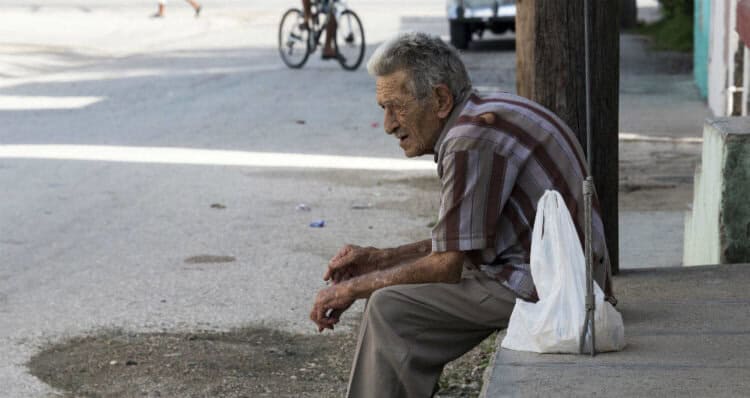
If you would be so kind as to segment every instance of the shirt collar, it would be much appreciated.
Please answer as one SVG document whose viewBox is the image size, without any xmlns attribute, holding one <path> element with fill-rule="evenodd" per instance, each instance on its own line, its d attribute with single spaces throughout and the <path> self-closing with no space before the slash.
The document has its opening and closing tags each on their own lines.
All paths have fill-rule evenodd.
<svg viewBox="0 0 750 398">
<path fill-rule="evenodd" d="M 454 126 L 460 114 L 463 110 L 471 95 L 475 94 L 474 90 L 470 90 L 460 96 L 453 108 L 437 140 L 433 149 L 434 153 L 434 159 L 437 164 L 438 158 L 440 148 L 447 135 L 448 131 Z"/>
</svg>

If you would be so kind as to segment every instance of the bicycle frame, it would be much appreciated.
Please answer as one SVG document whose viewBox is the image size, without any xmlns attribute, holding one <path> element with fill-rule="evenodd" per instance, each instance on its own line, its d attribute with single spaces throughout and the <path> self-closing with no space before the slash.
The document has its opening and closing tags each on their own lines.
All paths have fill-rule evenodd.
<svg viewBox="0 0 750 398">
<path fill-rule="evenodd" d="M 310 44 L 311 52 L 315 52 L 320 45 L 320 38 L 325 30 L 329 20 L 334 15 L 337 22 L 344 11 L 349 9 L 348 5 L 342 0 L 327 0 L 327 9 L 324 13 L 321 9 L 321 0 L 312 4 L 313 9 L 311 21 L 313 22 L 311 29 Z M 324 22 L 320 23 L 321 14 L 325 16 Z"/>
</svg>

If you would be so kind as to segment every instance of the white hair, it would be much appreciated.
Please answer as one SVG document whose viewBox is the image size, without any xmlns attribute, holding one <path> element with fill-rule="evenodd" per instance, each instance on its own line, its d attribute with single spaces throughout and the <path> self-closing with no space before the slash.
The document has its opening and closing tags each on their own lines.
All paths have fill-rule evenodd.
<svg viewBox="0 0 750 398">
<path fill-rule="evenodd" d="M 433 87 L 442 84 L 447 85 L 453 96 L 454 100 L 458 100 L 471 90 L 471 82 L 464 64 L 460 59 L 457 51 L 438 37 L 419 32 L 408 32 L 399 34 L 380 45 L 371 56 L 367 64 L 368 73 L 374 77 L 382 77 L 401 70 L 406 71 L 410 78 L 410 83 L 413 95 L 420 100 L 428 97 Z"/>
</svg>

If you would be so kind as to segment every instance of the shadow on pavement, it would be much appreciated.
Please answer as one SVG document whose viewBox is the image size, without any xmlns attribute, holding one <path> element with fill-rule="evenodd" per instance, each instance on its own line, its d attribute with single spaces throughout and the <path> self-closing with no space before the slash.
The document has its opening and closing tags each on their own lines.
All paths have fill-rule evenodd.
<svg viewBox="0 0 750 398">
<path fill-rule="evenodd" d="M 469 44 L 467 51 L 474 52 L 511 52 L 516 50 L 516 40 L 514 36 L 511 37 L 495 38 L 490 39 L 472 40 Z"/>
</svg>

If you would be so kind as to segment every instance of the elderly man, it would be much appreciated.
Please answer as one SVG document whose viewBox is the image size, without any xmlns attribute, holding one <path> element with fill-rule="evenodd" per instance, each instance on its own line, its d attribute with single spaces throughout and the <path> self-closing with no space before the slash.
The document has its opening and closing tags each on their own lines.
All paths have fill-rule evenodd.
<svg viewBox="0 0 750 398">
<path fill-rule="evenodd" d="M 397 138 L 407 157 L 434 154 L 442 187 L 439 217 L 429 240 L 387 249 L 346 245 L 333 257 L 323 278 L 333 283 L 318 293 L 310 316 L 320 330 L 334 327 L 342 313 L 357 299 L 369 298 L 364 313 L 347 395 L 353 397 L 430 397 L 434 390 L 444 365 L 474 347 L 493 332 L 506 327 L 516 299 L 535 301 L 537 297 L 529 266 L 530 238 L 537 202 L 546 190 L 556 190 L 562 195 L 582 237 L 583 221 L 582 182 L 587 173 L 583 153 L 572 131 L 555 114 L 528 100 L 505 92 L 483 97 L 472 91 L 469 77 L 455 50 L 437 38 L 418 33 L 401 34 L 378 48 L 368 63 L 368 72 L 376 78 L 376 98 L 384 113 L 385 132 Z M 609 262 L 600 216 L 594 211 L 594 245 L 597 281 L 609 294 Z"/>
</svg>

